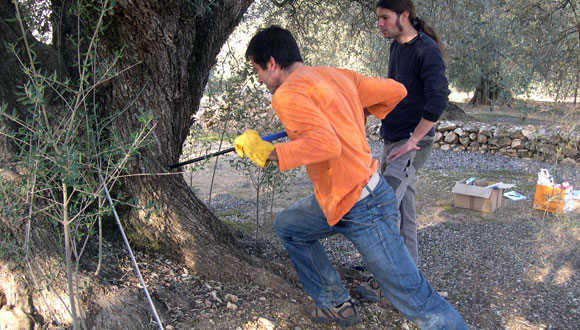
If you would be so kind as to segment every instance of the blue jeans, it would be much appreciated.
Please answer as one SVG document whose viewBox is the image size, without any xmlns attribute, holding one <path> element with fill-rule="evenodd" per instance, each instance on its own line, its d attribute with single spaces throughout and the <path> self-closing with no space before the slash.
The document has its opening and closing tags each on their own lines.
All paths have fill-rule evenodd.
<svg viewBox="0 0 580 330">
<path fill-rule="evenodd" d="M 334 226 L 330 227 L 313 194 L 303 199 L 278 214 L 274 227 L 293 263 L 306 292 L 314 300 L 318 307 L 325 309 L 339 305 L 350 298 L 337 273 L 331 264 L 325 251 L 319 240 L 340 233 L 349 239 L 357 249 L 387 298 L 395 308 L 422 329 L 469 329 L 458 312 L 434 290 L 418 270 L 399 233 L 398 218 L 398 202 L 393 190 L 382 177 L 370 195 L 356 203 L 350 211 Z"/>
</svg>

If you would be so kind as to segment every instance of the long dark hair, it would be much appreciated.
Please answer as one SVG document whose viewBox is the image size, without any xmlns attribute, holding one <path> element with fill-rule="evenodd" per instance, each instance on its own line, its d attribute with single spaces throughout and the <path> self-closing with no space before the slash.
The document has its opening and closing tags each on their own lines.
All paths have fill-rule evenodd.
<svg viewBox="0 0 580 330">
<path fill-rule="evenodd" d="M 409 19 L 411 23 L 416 30 L 422 30 L 426 34 L 436 41 L 443 55 L 445 56 L 445 49 L 443 44 L 437 32 L 431 25 L 427 23 L 423 20 L 417 17 L 415 9 L 412 0 L 379 0 L 376 6 L 381 8 L 388 9 L 394 12 L 398 15 L 400 15 L 405 11 L 409 12 Z"/>
</svg>

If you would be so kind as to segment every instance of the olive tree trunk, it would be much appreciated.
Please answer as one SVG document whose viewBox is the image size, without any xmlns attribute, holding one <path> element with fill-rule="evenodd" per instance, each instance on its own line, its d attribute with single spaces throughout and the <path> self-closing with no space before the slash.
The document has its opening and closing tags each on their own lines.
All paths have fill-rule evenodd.
<svg viewBox="0 0 580 330">
<path fill-rule="evenodd" d="M 499 88 L 495 87 L 493 82 L 486 78 L 482 77 L 479 84 L 475 88 L 474 94 L 471 99 L 468 103 L 471 105 L 493 105 L 495 101 L 499 100 L 500 93 Z"/>
<path fill-rule="evenodd" d="M 193 121 L 192 116 L 197 110 L 213 64 L 219 51 L 252 1 L 159 1 L 148 0 L 144 1 L 118 1 L 114 14 L 110 19 L 110 28 L 104 35 L 102 57 L 109 58 L 122 44 L 124 55 L 118 65 L 122 67 L 132 67 L 99 93 L 102 104 L 107 111 L 123 111 L 121 116 L 114 123 L 116 131 L 127 138 L 141 125 L 137 118 L 140 111 L 152 111 L 155 125 L 152 137 L 153 142 L 141 150 L 141 156 L 129 163 L 129 172 L 135 174 L 161 173 L 172 164 L 178 162 L 182 147 Z M 155 247 L 179 256 L 192 269 L 216 278 L 231 279 L 246 267 L 240 266 L 229 228 L 219 221 L 193 193 L 180 174 L 151 176 L 131 176 L 123 181 L 123 185 L 130 196 L 138 200 L 139 207 L 152 202 L 157 203 L 158 213 L 147 219 L 143 212 L 132 212 L 129 218 L 136 232 L 132 240 L 145 247 Z M 232 266 L 233 272 L 224 271 L 224 265 Z"/>
<path fill-rule="evenodd" d="M 188 1 L 184 0 L 117 0 L 114 10 L 105 17 L 106 31 L 99 38 L 99 56 L 104 60 L 121 50 L 123 55 L 116 65 L 117 70 L 128 69 L 98 89 L 96 102 L 103 117 L 121 112 L 120 117 L 112 123 L 111 129 L 127 139 L 141 124 L 138 117 L 142 111 L 151 112 L 155 119 L 150 143 L 141 148 L 139 156 L 129 161 L 126 178 L 122 180 L 121 190 L 124 197 L 134 199 L 139 207 L 155 203 L 157 211 L 148 216 L 139 210 L 132 211 L 123 219 L 130 225 L 131 243 L 175 257 L 191 270 L 204 277 L 224 281 L 241 281 L 270 286 L 279 285 L 279 280 L 265 264 L 240 253 L 230 228 L 216 218 L 196 196 L 179 173 L 165 171 L 178 160 L 208 79 L 209 73 L 219 51 L 253 0 Z M 78 68 L 72 65 L 77 49 L 74 40 L 80 40 L 80 49 L 90 38 L 88 25 L 77 25 L 77 17 L 68 16 L 73 2 L 69 0 L 52 0 L 53 19 L 59 20 L 54 26 L 54 36 L 52 45 L 35 44 L 38 64 L 50 72 L 58 71 L 60 79 L 77 78 Z M 0 309 L 11 308 L 14 315 L 24 313 L 23 322 L 43 323 L 35 318 L 48 319 L 54 311 L 41 307 L 44 298 L 32 286 L 34 272 L 20 264 L 0 259 Z M 0 0 L 0 53 L 0 65 L 4 73 L 0 90 L 1 101 L 21 112 L 15 96 L 16 87 L 27 79 L 17 61 L 6 50 L 6 44 L 12 43 L 22 48 L 20 27 L 12 19 L 16 16 L 12 0 Z M 31 263 L 48 273 L 60 266 L 58 252 L 47 244 L 59 229 L 55 226 L 36 227 L 39 231 L 29 239 L 36 253 Z M 26 227 L 13 225 L 10 220 L 2 218 L 0 222 L 0 234 L 18 237 L 26 234 Z M 61 270 L 51 287 L 54 300 L 45 305 L 54 304 L 59 294 L 67 292 Z M 10 159 L 10 155 L 17 152 L 5 137 L 0 136 L 1 160 Z M 104 326 L 106 315 L 114 317 L 120 311 L 112 306 L 106 314 L 103 306 L 100 315 L 86 318 Z M 125 308 L 122 313 L 134 318 L 147 317 L 142 305 L 133 309 Z M 127 307 L 126 297 L 117 297 L 118 305 Z M 60 314 L 66 314 L 67 307 L 63 306 Z"/>
</svg>

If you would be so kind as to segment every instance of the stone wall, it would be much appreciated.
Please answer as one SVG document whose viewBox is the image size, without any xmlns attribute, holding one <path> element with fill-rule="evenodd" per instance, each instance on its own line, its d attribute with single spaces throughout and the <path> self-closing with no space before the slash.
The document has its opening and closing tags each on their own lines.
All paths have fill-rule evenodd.
<svg viewBox="0 0 580 330">
<path fill-rule="evenodd" d="M 551 127 L 531 126 L 511 126 L 502 124 L 492 125 L 479 122 L 471 122 L 465 123 L 457 121 L 443 121 L 437 122 L 434 147 L 444 150 L 476 152 L 547 161 L 557 160 L 563 164 L 571 164 L 580 163 L 580 131 L 570 131 L 558 126 Z M 369 129 L 369 133 L 378 139 L 379 124 L 373 124 Z"/>
</svg>

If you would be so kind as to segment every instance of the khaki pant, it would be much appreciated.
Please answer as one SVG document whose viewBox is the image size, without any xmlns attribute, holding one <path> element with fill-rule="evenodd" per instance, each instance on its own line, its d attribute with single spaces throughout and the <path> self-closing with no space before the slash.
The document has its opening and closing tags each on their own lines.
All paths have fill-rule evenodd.
<svg viewBox="0 0 580 330">
<path fill-rule="evenodd" d="M 401 140 L 396 142 L 384 141 L 384 146 L 380 164 L 380 173 L 394 190 L 399 203 L 400 219 L 399 217 L 401 235 L 410 254 L 417 265 L 418 261 L 417 226 L 415 207 L 415 189 L 416 175 L 419 170 L 424 164 L 427 158 L 431 153 L 433 145 L 433 137 L 426 136 L 417 144 L 420 149 L 411 151 L 395 160 L 387 160 L 387 156 L 391 150 L 404 144 L 408 139 Z"/>
</svg>

